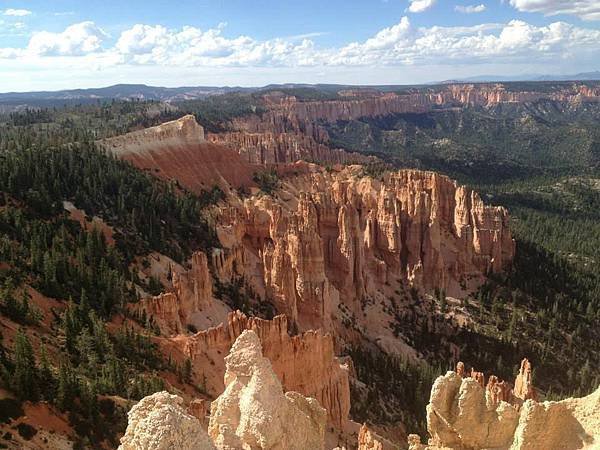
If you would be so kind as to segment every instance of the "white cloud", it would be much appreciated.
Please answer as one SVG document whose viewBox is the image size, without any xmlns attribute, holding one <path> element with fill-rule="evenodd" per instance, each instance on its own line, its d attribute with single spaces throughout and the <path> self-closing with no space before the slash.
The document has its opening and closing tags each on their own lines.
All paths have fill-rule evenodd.
<svg viewBox="0 0 600 450">
<path fill-rule="evenodd" d="M 330 56 L 329 63 L 349 65 L 404 65 L 496 63 L 522 63 L 532 59 L 540 61 L 550 61 L 558 59 L 585 60 L 593 61 L 594 57 L 600 57 L 600 30 L 580 28 L 563 22 L 556 22 L 546 26 L 538 27 L 522 21 L 514 20 L 506 24 L 484 24 L 471 27 L 447 27 L 413 28 L 407 18 L 403 20 L 399 24 L 386 30 L 401 26 L 402 32 L 395 33 L 390 39 L 382 39 L 380 35 L 391 36 L 393 33 L 381 31 L 374 37 L 361 44 L 354 43 L 344 47 Z M 374 41 L 382 45 L 373 45 Z"/>
<path fill-rule="evenodd" d="M 518 10 L 526 12 L 538 12 L 550 16 L 562 14 L 573 15 L 579 17 L 584 20 L 600 20 L 600 1 L 596 0 L 510 0 L 510 4 Z"/>
<path fill-rule="evenodd" d="M 480 13 L 485 11 L 487 7 L 483 4 L 478 4 L 480 5 L 467 5 L 469 6 L 457 5 L 455 7 L 455 11 L 466 14 Z"/>
<path fill-rule="evenodd" d="M 27 48 L 27 52 L 34 55 L 43 56 L 80 56 L 100 50 L 101 44 L 108 36 L 103 30 L 90 21 L 87 21 L 69 26 L 62 33 L 55 33 L 44 31 L 34 33 L 30 40 Z"/>
<path fill-rule="evenodd" d="M 12 16 L 21 17 L 31 15 L 32 13 L 31 11 L 24 9 L 14 9 L 10 8 L 3 11 L 3 15 L 8 16 Z"/>
<path fill-rule="evenodd" d="M 178 70 L 190 74 L 197 72 L 238 74 L 240 84 L 260 73 L 279 73 L 294 78 L 294 73 L 329 73 L 340 81 L 360 73 L 373 79 L 378 74 L 418 73 L 428 77 L 425 81 L 444 78 L 439 67 L 446 67 L 445 73 L 456 73 L 458 66 L 472 72 L 477 67 L 493 67 L 494 73 L 503 73 L 498 68 L 506 67 L 505 71 L 518 66 L 544 65 L 554 72 L 559 65 L 569 72 L 574 68 L 592 70 L 594 62 L 600 60 L 600 30 L 575 26 L 564 22 L 556 22 L 543 26 L 533 25 L 518 19 L 504 24 L 491 23 L 459 27 L 416 27 L 404 16 L 395 24 L 380 30 L 367 39 L 335 47 L 320 47 L 312 39 L 292 37 L 261 40 L 245 35 L 227 36 L 223 25 L 204 30 L 188 26 L 176 29 L 170 29 L 160 25 L 136 24 L 112 39 L 92 21 L 73 24 L 60 33 L 42 32 L 35 33 L 25 48 L 0 48 L 0 82 L 14 77 L 16 73 L 36 74 L 44 78 L 49 72 L 64 76 L 64 72 L 83 74 L 93 71 L 114 73 L 119 82 L 128 82 L 118 73 L 173 73 Z M 223 84 L 218 77 L 213 84 Z"/>
<path fill-rule="evenodd" d="M 425 11 L 433 7 L 435 4 L 437 0 L 409 0 L 411 3 L 408 9 L 409 12 L 416 13 L 420 13 Z"/>
<path fill-rule="evenodd" d="M 302 65 L 310 63 L 308 55 L 313 53 L 313 42 L 303 38 L 299 44 L 296 38 L 288 39 L 274 39 L 261 42 L 244 35 L 233 38 L 227 38 L 221 35 L 225 25 L 221 24 L 216 28 L 203 31 L 197 28 L 187 26 L 179 30 L 170 30 L 162 26 L 153 26 L 138 24 L 122 32 L 115 46 L 115 50 L 131 63 L 144 64 L 174 64 L 187 66 L 202 65 L 234 66 L 265 65 Z"/>
</svg>

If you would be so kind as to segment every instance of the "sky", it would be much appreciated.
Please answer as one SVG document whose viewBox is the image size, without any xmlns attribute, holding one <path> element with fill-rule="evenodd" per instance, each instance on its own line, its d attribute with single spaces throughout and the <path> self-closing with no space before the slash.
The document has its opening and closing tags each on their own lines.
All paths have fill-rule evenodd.
<svg viewBox="0 0 600 450">
<path fill-rule="evenodd" d="M 0 0 L 0 92 L 50 90 L 106 86 L 119 83 L 141 83 L 158 86 L 259 86 L 274 83 L 415 84 L 483 75 L 510 76 L 536 74 L 570 74 L 600 70 L 600 0 L 223 0 L 85 0 Z"/>
</svg>

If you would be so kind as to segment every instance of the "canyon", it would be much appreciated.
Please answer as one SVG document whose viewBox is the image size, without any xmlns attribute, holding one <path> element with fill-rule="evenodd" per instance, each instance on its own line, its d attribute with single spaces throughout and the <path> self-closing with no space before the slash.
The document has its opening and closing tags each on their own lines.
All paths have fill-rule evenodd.
<svg viewBox="0 0 600 450">
<path fill-rule="evenodd" d="M 136 181 L 157 198 L 146 199 L 152 212 L 144 208 L 123 216 L 123 193 L 137 191 L 137 185 L 116 193 L 117 201 L 107 207 L 90 202 L 90 195 L 60 198 L 74 235 L 97 227 L 105 242 L 100 237 L 87 238 L 85 252 L 105 254 L 108 264 L 119 264 L 114 256 L 126 251 L 127 268 L 108 275 L 91 257 L 88 278 L 113 280 L 128 301 L 104 312 L 103 293 L 92 296 L 95 312 L 36 294 L 36 308 L 43 308 L 44 329 L 32 342 L 50 342 L 52 360 L 69 341 L 73 364 L 81 365 L 81 378 L 95 370 L 94 355 L 84 368 L 86 338 L 107 343 L 107 356 L 115 347 L 126 365 L 102 369 L 96 384 L 80 384 L 78 396 L 99 387 L 102 408 L 132 408 L 121 448 L 343 448 L 380 450 L 407 446 L 412 449 L 594 448 L 597 445 L 598 392 L 586 397 L 589 387 L 572 388 L 572 398 L 558 402 L 542 401 L 550 397 L 545 373 L 543 389 L 536 388 L 530 358 L 538 368 L 556 367 L 551 344 L 565 338 L 571 360 L 578 351 L 582 365 L 568 371 L 569 384 L 559 379 L 560 395 L 594 366 L 583 363 L 590 355 L 569 345 L 587 334 L 585 327 L 563 330 L 564 321 L 586 324 L 594 316 L 593 302 L 574 303 L 577 293 L 569 278 L 565 283 L 572 293 L 533 301 L 527 289 L 545 292 L 542 285 L 527 281 L 515 290 L 515 264 L 541 265 L 548 255 L 526 246 L 519 234 L 522 222 L 509 218 L 504 197 L 474 190 L 434 171 L 387 166 L 380 158 L 337 148 L 343 145 L 333 124 L 352 130 L 370 121 L 468 110 L 483 114 L 522 104 L 581 110 L 599 100 L 600 90 L 577 82 L 558 90 L 515 90 L 513 85 L 451 85 L 384 92 L 375 89 L 348 89 L 304 97 L 303 90 L 269 90 L 252 94 L 253 112 L 227 114 L 218 126 L 190 109 L 177 112 L 175 106 L 167 114 L 181 118 L 95 143 L 102 150 L 129 164 L 110 159 L 111 169 L 102 172 L 110 179 L 120 166 L 134 170 Z M 12 344 L 21 325 L 2 319 L 5 341 Z M 138 211 L 162 232 L 143 235 L 144 224 L 134 223 Z M 68 318 L 82 323 L 77 340 L 67 335 Z M 462 358 L 479 364 L 479 371 L 459 363 L 454 370 L 437 377 Z M 35 255 L 37 276 L 53 267 Z M 37 280 L 36 287 L 53 296 L 48 280 Z M 563 318 L 555 310 L 572 303 L 573 313 Z M 46 414 L 69 423 L 58 406 Z M 198 208 L 179 207 L 198 193 Z M 114 371 L 122 370 L 132 377 L 121 385 Z M 205 233 L 207 240 L 186 241 L 194 233 Z M 516 121 L 531 126 L 529 111 Z M 107 338 L 96 324 L 106 322 Z"/>
<path fill-rule="evenodd" d="M 600 88 L 574 82 L 572 85 L 546 91 L 532 91 L 514 90 L 503 84 L 451 84 L 443 87 L 411 89 L 399 92 L 383 92 L 372 89 L 338 91 L 338 99 L 332 100 L 306 101 L 279 91 L 271 91 L 257 97 L 263 111 L 237 117 L 224 124 L 226 131 L 206 133 L 190 116 L 178 121 L 100 141 L 105 149 L 148 170 L 158 170 L 157 175 L 166 178 L 175 178 L 195 190 L 206 189 L 209 184 L 228 184 L 237 187 L 252 184 L 251 175 L 263 165 L 288 164 L 301 160 L 327 164 L 365 164 L 376 162 L 377 158 L 332 147 L 329 135 L 323 124 L 397 114 L 415 114 L 464 107 L 489 107 L 501 104 L 521 104 L 542 100 L 561 102 L 565 104 L 600 101 Z M 186 144 L 186 150 L 175 150 L 172 145 L 183 140 Z M 194 173 L 201 174 L 198 181 Z M 237 152 L 241 158 L 234 157 Z"/>
<path fill-rule="evenodd" d="M 316 399 L 326 412 L 328 442 L 336 442 L 335 434 L 339 432 L 345 442 L 355 438 L 359 426 L 350 419 L 352 363 L 349 359 L 336 357 L 347 346 L 375 340 L 389 354 L 418 359 L 418 353 L 392 325 L 398 314 L 409 314 L 410 291 L 429 293 L 440 291 L 456 296 L 475 290 L 485 280 L 486 274 L 505 270 L 514 258 L 515 246 L 508 224 L 508 214 L 503 208 L 486 206 L 475 192 L 437 173 L 412 170 L 391 171 L 371 176 L 362 165 L 323 167 L 309 162 L 287 162 L 301 153 L 272 160 L 279 180 L 274 192 L 268 196 L 252 183 L 247 197 L 230 188 L 237 174 L 212 167 L 210 176 L 204 177 L 207 169 L 178 171 L 176 153 L 198 152 L 198 146 L 205 145 L 203 132 L 190 115 L 152 131 L 136 132 L 103 144 L 120 156 L 160 177 L 172 178 L 190 191 L 216 184 L 224 188 L 225 198 L 210 210 L 220 246 L 207 253 L 198 250 L 183 268 L 171 263 L 161 278 L 169 288 L 162 294 L 143 298 L 131 308 L 135 315 L 144 317 L 160 330 L 162 336 L 155 338 L 163 354 L 182 366 L 189 360 L 192 382 L 199 384 L 211 399 L 225 391 L 226 356 L 246 329 L 256 333 L 282 387 Z M 258 303 L 270 303 L 278 316 L 268 319 L 248 316 L 225 305 L 213 286 L 225 286 L 240 280 Z M 265 165 L 263 159 L 254 159 L 213 142 L 214 150 L 222 149 L 246 175 Z M 158 157 L 164 144 L 169 151 L 167 158 Z M 140 136 L 152 136 L 147 146 Z M 207 328 L 206 315 L 215 326 Z"/>
<path fill-rule="evenodd" d="M 289 390 L 285 394 L 268 358 L 262 356 L 261 341 L 255 331 L 245 330 L 238 336 L 225 359 L 225 389 L 212 404 L 207 436 L 199 420 L 184 411 L 181 398 L 164 392 L 156 393 L 143 399 L 130 410 L 127 430 L 121 441 L 121 450 L 161 449 L 165 448 L 234 449 L 248 448 L 281 450 L 286 449 L 325 449 L 325 411 L 315 400 Z M 560 401 L 539 403 L 531 398 L 522 399 L 517 396 L 524 379 L 528 380 L 530 392 L 533 388 L 528 360 L 523 360 L 514 391 L 508 386 L 506 399 L 496 399 L 496 377 L 492 376 L 484 389 L 485 380 L 473 369 L 467 376 L 463 362 L 459 362 L 456 369 L 438 378 L 433 385 L 427 411 L 427 427 L 431 438 L 426 446 L 416 434 L 408 437 L 409 450 L 477 449 L 492 448 L 509 450 L 596 448 L 600 440 L 600 389 L 587 397 Z M 358 434 L 357 450 L 382 450 L 395 447 L 363 425 Z"/>
</svg>

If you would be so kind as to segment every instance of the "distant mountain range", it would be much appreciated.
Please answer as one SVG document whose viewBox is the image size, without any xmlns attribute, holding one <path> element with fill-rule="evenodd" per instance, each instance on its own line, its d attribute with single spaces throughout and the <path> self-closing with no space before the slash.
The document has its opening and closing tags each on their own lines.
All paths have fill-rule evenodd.
<svg viewBox="0 0 600 450">
<path fill-rule="evenodd" d="M 535 74 L 515 76 L 484 75 L 457 79 L 455 80 L 447 80 L 440 83 L 438 81 L 430 84 L 441 84 L 462 83 L 467 82 L 471 83 L 486 82 L 505 82 L 528 81 L 595 81 L 600 80 L 600 71 L 594 71 L 568 75 L 545 75 Z"/>
<path fill-rule="evenodd" d="M 159 87 L 140 84 L 120 84 L 99 88 L 78 89 L 54 91 L 16 92 L 0 93 L 0 112 L 7 111 L 28 107 L 45 107 L 60 106 L 65 104 L 88 103 L 101 100 L 118 99 L 129 99 L 150 100 L 170 102 L 205 98 L 210 96 L 234 92 L 252 92 L 279 89 L 315 89 L 327 92 L 334 92 L 342 89 L 367 87 L 384 91 L 395 91 L 423 86 L 427 86 L 456 83 L 511 82 L 525 81 L 530 82 L 563 81 L 577 80 L 582 81 L 593 81 L 600 80 L 600 71 L 568 75 L 541 75 L 501 76 L 487 75 L 415 85 L 389 85 L 369 86 L 326 84 L 308 84 L 298 83 L 274 84 L 261 87 L 222 87 L 212 86 L 180 87 Z"/>
<path fill-rule="evenodd" d="M 168 101 L 203 98 L 211 95 L 227 93 L 228 92 L 245 90 L 245 88 L 237 87 L 213 87 L 209 86 L 193 87 L 177 87 L 173 88 L 149 86 L 142 84 L 117 84 L 110 87 L 53 91 L 19 92 L 0 93 L 0 102 L 4 103 L 37 100 L 79 100 L 86 99 L 90 100 L 101 99 L 132 99 Z"/>
</svg>

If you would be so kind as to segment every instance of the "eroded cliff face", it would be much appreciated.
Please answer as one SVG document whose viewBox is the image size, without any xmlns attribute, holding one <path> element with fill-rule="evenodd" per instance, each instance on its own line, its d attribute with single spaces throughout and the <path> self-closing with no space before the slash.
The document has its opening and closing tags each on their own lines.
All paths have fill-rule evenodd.
<svg viewBox="0 0 600 450">
<path fill-rule="evenodd" d="M 484 280 L 484 273 L 502 271 L 512 260 L 515 247 L 509 230 L 507 212 L 503 208 L 487 207 L 476 193 L 439 174 L 409 170 L 387 173 L 380 180 L 365 176 L 361 167 L 353 166 L 339 172 L 316 169 L 312 172 L 288 178 L 277 196 L 258 196 L 247 199 L 240 205 L 223 212 L 218 222 L 217 231 L 227 253 L 245 255 L 245 261 L 236 265 L 237 272 L 255 283 L 256 290 L 272 301 L 279 312 L 286 314 L 301 329 L 319 328 L 332 329 L 333 317 L 340 303 L 351 310 L 358 310 L 363 299 L 399 286 L 412 286 L 426 291 L 440 288 L 452 295 L 477 287 Z"/>
<path fill-rule="evenodd" d="M 597 448 L 600 444 L 600 388 L 594 393 L 584 398 L 540 403 L 531 398 L 534 391 L 531 378 L 531 365 L 524 359 L 514 387 L 492 375 L 485 389 L 483 377 L 472 377 L 479 372 L 472 371 L 470 376 L 465 376 L 461 366 L 436 380 L 432 388 L 430 402 L 427 408 L 427 425 L 430 438 L 427 447 L 414 435 L 409 438 L 409 450 L 468 449 L 492 448 L 502 450 L 540 449 L 555 450 L 564 449 Z M 524 379 L 529 398 L 522 399 Z"/>
<path fill-rule="evenodd" d="M 325 164 L 354 164 L 367 163 L 376 159 L 357 153 L 347 152 L 340 149 L 333 149 L 328 146 L 318 142 L 308 135 L 297 133 L 274 133 L 270 132 L 260 133 L 251 133 L 240 131 L 215 134 L 209 134 L 208 138 L 211 142 L 227 146 L 238 151 L 244 160 L 252 164 L 272 164 L 293 163 L 300 160 L 319 162 Z"/>
<path fill-rule="evenodd" d="M 315 398 L 327 411 L 330 423 L 341 429 L 348 419 L 350 407 L 349 369 L 345 362 L 335 358 L 333 337 L 319 331 L 309 331 L 293 336 L 289 335 L 287 318 L 282 315 L 270 320 L 248 317 L 238 311 L 230 314 L 226 323 L 190 336 L 178 336 L 162 343 L 164 351 L 177 359 L 191 358 L 194 380 L 202 385 L 210 395 L 217 396 L 224 390 L 223 375 L 225 371 L 225 358 L 237 338 L 246 330 L 251 330 L 259 337 L 265 357 L 269 359 L 273 369 L 286 391 L 295 391 L 307 396 Z"/>
<path fill-rule="evenodd" d="M 252 175 L 258 168 L 248 164 L 242 160 L 238 152 L 226 147 L 206 141 L 203 129 L 190 114 L 177 120 L 101 141 L 97 145 L 142 169 L 151 171 L 154 175 L 167 180 L 176 180 L 191 191 L 198 192 L 209 190 L 216 184 L 226 191 L 231 186 L 238 187 L 252 185 Z"/>
<path fill-rule="evenodd" d="M 401 93 L 386 93 L 370 90 L 362 90 L 347 95 L 349 91 L 341 91 L 339 100 L 301 101 L 295 97 L 276 92 L 263 96 L 267 111 L 260 116 L 248 116 L 234 120 L 232 124 L 233 129 L 248 132 L 266 132 L 283 133 L 293 131 L 300 131 L 312 137 L 318 142 L 326 142 L 327 138 L 323 128 L 318 126 L 319 122 L 330 122 L 345 121 L 368 117 L 377 117 L 402 113 L 423 113 L 438 107 L 491 106 L 503 103 L 522 103 L 545 99 L 564 102 L 581 101 L 591 102 L 600 100 L 600 89 L 576 83 L 560 90 L 546 92 L 540 91 L 517 91 L 499 84 L 458 84 L 432 88 L 409 91 Z"/>
<path fill-rule="evenodd" d="M 212 278 L 208 266 L 208 261 L 205 253 L 198 251 L 193 254 L 190 262 L 191 268 L 186 271 L 171 271 L 173 290 L 154 297 L 144 298 L 135 307 L 138 313 L 142 314 L 158 326 L 162 333 L 169 334 L 184 333 L 187 326 L 192 320 L 194 314 L 210 307 L 212 300 Z"/>
<path fill-rule="evenodd" d="M 236 340 L 229 354 L 225 359 L 226 369 L 224 380 L 226 385 L 224 392 L 212 403 L 208 432 L 218 449 L 236 449 L 249 448 L 256 449 L 289 450 L 324 449 L 326 412 L 314 398 L 307 398 L 296 392 L 283 392 L 282 386 L 268 359 L 262 356 L 261 341 L 257 334 L 250 330 L 244 330 Z"/>
</svg>

